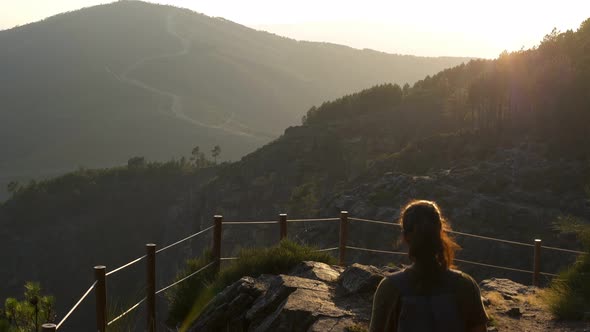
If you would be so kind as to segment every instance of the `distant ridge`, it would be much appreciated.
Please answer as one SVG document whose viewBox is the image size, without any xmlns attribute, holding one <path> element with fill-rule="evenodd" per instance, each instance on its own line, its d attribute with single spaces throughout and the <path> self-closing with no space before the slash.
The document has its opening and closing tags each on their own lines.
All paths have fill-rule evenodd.
<svg viewBox="0 0 590 332">
<path fill-rule="evenodd" d="M 302 115 L 313 105 L 329 99 L 383 82 L 411 83 L 424 76 L 463 62 L 466 58 L 430 58 L 394 55 L 325 43 L 301 42 L 248 28 L 225 19 L 213 18 L 184 9 L 135 1 L 121 1 L 53 16 L 38 22 L 0 31 L 0 101 L 0 172 L 28 177 L 55 169 L 72 169 L 79 166 L 98 167 L 121 164 L 134 155 L 160 160 L 187 155 L 196 144 L 207 150 L 215 144 L 222 146 L 222 159 L 236 159 L 277 137 L 288 126 L 298 124 Z"/>
</svg>

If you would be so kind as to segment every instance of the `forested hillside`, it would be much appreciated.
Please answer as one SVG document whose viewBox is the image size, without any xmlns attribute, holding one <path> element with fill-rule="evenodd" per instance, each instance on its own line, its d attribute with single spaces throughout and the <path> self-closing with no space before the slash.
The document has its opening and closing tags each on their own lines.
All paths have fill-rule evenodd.
<svg viewBox="0 0 590 332">
<path fill-rule="evenodd" d="M 165 160 L 179 156 L 196 145 L 223 147 L 223 160 L 235 160 L 280 135 L 287 126 L 299 123 L 304 111 L 314 104 L 383 82 L 411 83 L 427 75 L 463 62 L 467 58 L 430 58 L 396 55 L 323 43 L 300 42 L 259 31 L 219 18 L 213 18 L 187 10 L 135 1 L 121 1 L 54 16 L 43 21 L 0 32 L 0 182 L 3 188 L 8 181 L 24 176 L 56 175 L 79 167 L 100 167 L 124 164 L 130 155 L 142 155 L 153 160 Z"/>
<path fill-rule="evenodd" d="M 0 208 L 1 231 L 0 240 L 6 247 L 0 259 L 11 266 L 18 266 L 14 275 L 2 280 L 2 292 L 12 292 L 27 279 L 39 280 L 59 298 L 76 296 L 91 276 L 78 273 L 97 263 L 114 266 L 140 254 L 142 244 L 149 241 L 164 244 L 193 230 L 210 226 L 212 214 L 221 213 L 228 219 L 250 220 L 274 218 L 279 212 L 287 212 L 291 217 L 334 216 L 343 208 L 355 216 L 391 220 L 396 217 L 400 206 L 411 198 L 435 199 L 440 202 L 455 227 L 463 231 L 527 242 L 539 236 L 549 245 L 576 248 L 577 244 L 555 230 L 554 221 L 561 215 L 574 215 L 586 221 L 590 219 L 590 205 L 587 195 L 590 170 L 589 140 L 586 127 L 590 121 L 590 20 L 586 20 L 577 32 L 551 33 L 534 49 L 501 55 L 497 60 L 474 60 L 423 79 L 412 86 L 380 85 L 310 108 L 301 125 L 288 128 L 281 137 L 234 163 L 199 169 L 182 161 L 136 165 L 101 171 L 81 171 L 59 178 L 19 188 Z M 531 256 L 530 251 L 459 239 L 464 248 L 460 257 L 530 270 Z M 288 233 L 296 239 L 331 247 L 337 236 L 336 228 L 316 224 L 290 228 Z M 224 231 L 225 251 L 232 252 L 231 244 L 258 245 L 274 241 L 277 233 L 233 228 Z M 389 249 L 397 235 L 375 228 L 355 226 L 352 239 L 379 249 Z M 573 257 L 546 254 L 543 268 L 552 272 L 572 261 Z M 62 271 L 70 276 L 67 282 L 51 273 L 58 260 Z M 501 276 L 503 272 L 480 269 L 472 272 L 477 276 Z M 208 243 L 193 243 L 193 254 Z M 529 276 L 516 274 L 515 279 L 528 283 Z M 65 251 L 77 253 L 75 258 L 65 255 Z M 376 263 L 385 264 L 387 257 Z"/>
</svg>

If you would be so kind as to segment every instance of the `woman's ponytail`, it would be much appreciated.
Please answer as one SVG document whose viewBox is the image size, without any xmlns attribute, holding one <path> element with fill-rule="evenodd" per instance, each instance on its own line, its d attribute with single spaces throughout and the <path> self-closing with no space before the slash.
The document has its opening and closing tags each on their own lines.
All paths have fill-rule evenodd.
<svg viewBox="0 0 590 332">
<path fill-rule="evenodd" d="M 446 231 L 450 229 L 450 227 L 445 219 L 436 203 L 430 201 L 418 200 L 407 204 L 402 211 L 400 221 L 403 229 L 403 233 L 409 245 L 409 256 L 415 263 L 428 271 L 428 273 L 443 271 L 453 267 L 453 262 L 456 250 L 460 249 L 459 245 L 452 239 L 448 235 Z"/>
</svg>

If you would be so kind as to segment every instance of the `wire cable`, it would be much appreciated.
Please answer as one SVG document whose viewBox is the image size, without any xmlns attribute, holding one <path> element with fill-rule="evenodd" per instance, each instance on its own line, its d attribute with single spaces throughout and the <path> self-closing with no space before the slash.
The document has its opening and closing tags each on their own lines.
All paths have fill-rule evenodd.
<svg viewBox="0 0 590 332">
<path fill-rule="evenodd" d="M 541 246 L 541 248 L 546 249 L 558 251 L 572 253 L 583 255 L 584 254 L 589 254 L 586 252 L 580 251 L 568 249 L 561 248 L 555 247 L 545 246 Z"/>
<path fill-rule="evenodd" d="M 446 230 L 447 233 L 482 239 L 487 240 L 501 242 L 509 244 L 524 246 L 529 247 L 534 247 L 534 245 L 526 243 L 501 239 L 462 232 L 450 230 Z M 348 218 L 348 220 L 355 221 L 359 221 L 377 224 L 390 225 L 401 227 L 400 223 L 387 222 L 368 219 L 356 218 Z M 586 252 L 574 250 L 555 247 L 546 246 L 542 246 L 541 248 L 571 253 L 580 254 L 587 254 Z"/>
<path fill-rule="evenodd" d="M 183 278 L 159 290 L 155 292 L 156 295 L 165 291 L 170 288 L 175 286 L 184 281 L 190 278 L 204 270 L 213 265 L 216 262 L 210 262 L 210 263 L 206 265 L 198 270 Z"/>
<path fill-rule="evenodd" d="M 356 250 L 369 252 L 378 253 L 390 254 L 403 255 L 407 255 L 407 253 L 406 252 L 390 251 L 380 250 L 364 248 L 351 246 L 346 246 L 346 248 Z"/>
<path fill-rule="evenodd" d="M 265 224 L 277 224 L 280 222 L 276 221 L 225 221 L 221 223 L 225 225 L 246 225 Z"/>
<path fill-rule="evenodd" d="M 376 224 L 380 224 L 384 225 L 401 227 L 402 226 L 398 223 L 381 221 L 367 219 L 357 218 L 348 218 L 348 220 L 355 221 L 366 222 Z"/>
<path fill-rule="evenodd" d="M 156 251 L 156 253 L 160 253 L 161 252 L 177 245 L 194 237 L 202 234 L 207 231 L 211 230 L 214 226 L 210 226 L 210 227 L 204 229 L 198 232 L 187 237 L 169 245 L 160 249 Z"/>
<path fill-rule="evenodd" d="M 523 246 L 530 247 L 535 247 L 533 246 L 535 245 L 526 243 L 514 241 L 506 240 L 495 238 L 478 235 L 449 230 L 444 230 L 448 233 L 461 235 L 476 238 L 493 241 L 501 242 L 510 244 Z"/>
<path fill-rule="evenodd" d="M 295 219 L 287 220 L 287 222 L 307 222 L 305 221 L 313 222 L 332 221 L 338 221 L 341 219 L 339 218 L 316 218 L 314 219 Z"/>
<path fill-rule="evenodd" d="M 144 297 L 144 298 L 134 305 L 118 316 L 106 324 L 109 326 L 132 311 L 136 309 L 139 305 L 145 301 L 146 301 L 146 297 Z"/>
<path fill-rule="evenodd" d="M 105 274 L 105 276 L 108 276 L 113 274 L 130 266 L 138 262 L 147 257 L 146 255 L 143 256 L 138 258 L 123 265 Z"/>
<path fill-rule="evenodd" d="M 89 294 L 94 288 L 96 286 L 97 282 L 96 280 L 89 288 L 76 303 L 64 317 L 56 326 L 56 330 L 60 328 L 63 324 L 69 317 L 77 308 L 81 303 Z"/>
<path fill-rule="evenodd" d="M 560 275 L 556 274 L 548 273 L 544 272 L 540 272 L 541 275 L 544 275 L 553 277 L 557 277 Z"/>
<path fill-rule="evenodd" d="M 316 252 L 325 252 L 337 250 L 340 248 L 338 247 L 331 247 L 333 248 L 328 248 L 316 250 Z"/>
<path fill-rule="evenodd" d="M 506 270 L 518 272 L 533 274 L 534 273 L 533 271 L 520 269 L 507 267 L 500 266 L 489 264 L 482 263 L 465 260 L 459 259 L 454 259 L 454 261 L 470 264 L 488 267 Z"/>
</svg>

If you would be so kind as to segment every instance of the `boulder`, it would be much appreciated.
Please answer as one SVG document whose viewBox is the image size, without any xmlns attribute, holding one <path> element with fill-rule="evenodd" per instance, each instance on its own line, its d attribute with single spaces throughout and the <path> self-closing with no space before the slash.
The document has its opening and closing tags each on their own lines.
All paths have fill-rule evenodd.
<svg viewBox="0 0 590 332">
<path fill-rule="evenodd" d="M 343 267 L 336 267 L 320 262 L 306 261 L 296 267 L 290 274 L 290 275 L 327 282 L 333 282 L 337 280 L 343 270 Z"/>
<path fill-rule="evenodd" d="M 303 262 L 292 271 L 291 275 L 263 276 L 256 278 L 244 277 L 224 290 L 211 301 L 189 331 L 293 331 L 296 326 L 296 331 L 346 331 L 348 327 L 355 325 L 361 320 L 365 321 L 369 319 L 372 294 L 368 296 L 354 294 L 354 286 L 347 295 L 337 295 L 336 289 L 340 287 L 338 283 L 343 272 L 343 268 L 316 262 Z M 356 280 L 356 287 L 362 290 L 370 290 L 371 278 L 379 269 L 360 265 L 354 267 L 347 274 L 346 284 L 354 285 Z M 371 271 L 364 278 L 362 271 Z"/>
<path fill-rule="evenodd" d="M 374 292 L 378 285 L 385 275 L 381 270 L 376 267 L 372 266 L 363 265 L 356 263 L 343 270 L 345 271 L 340 275 L 339 282 L 342 287 L 347 293 L 351 293 Z"/>
</svg>

